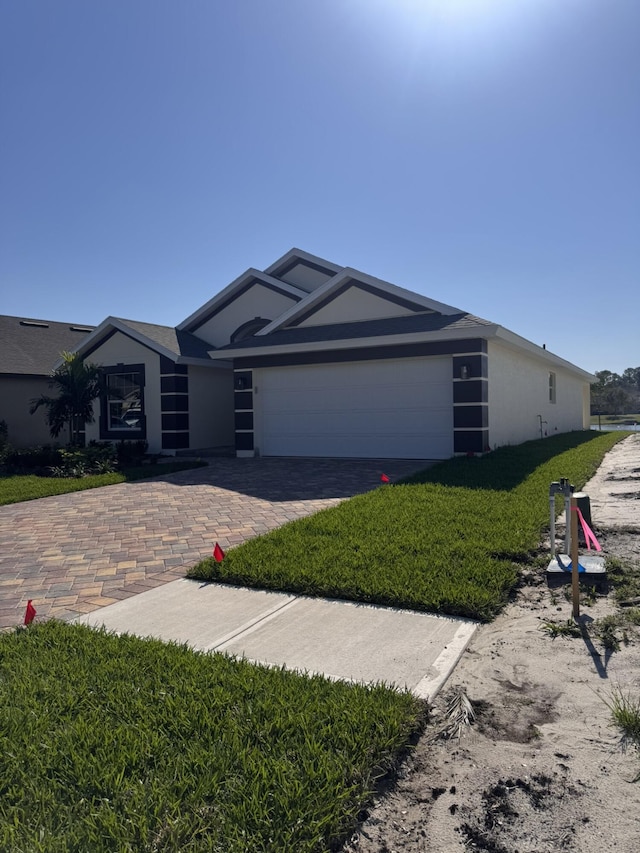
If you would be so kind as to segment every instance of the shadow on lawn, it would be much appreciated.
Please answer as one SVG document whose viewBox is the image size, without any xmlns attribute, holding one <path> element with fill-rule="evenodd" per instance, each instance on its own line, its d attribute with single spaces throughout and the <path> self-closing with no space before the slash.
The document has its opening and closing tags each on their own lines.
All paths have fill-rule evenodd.
<svg viewBox="0 0 640 853">
<path fill-rule="evenodd" d="M 600 433 L 589 431 L 580 431 L 556 435 L 547 438 L 530 441 L 519 445 L 502 447 L 482 457 L 459 457 L 446 461 L 431 468 L 406 478 L 403 482 L 407 484 L 433 483 L 447 486 L 486 490 L 507 491 L 516 488 L 539 467 L 558 455 L 591 441 L 597 440 Z"/>
</svg>

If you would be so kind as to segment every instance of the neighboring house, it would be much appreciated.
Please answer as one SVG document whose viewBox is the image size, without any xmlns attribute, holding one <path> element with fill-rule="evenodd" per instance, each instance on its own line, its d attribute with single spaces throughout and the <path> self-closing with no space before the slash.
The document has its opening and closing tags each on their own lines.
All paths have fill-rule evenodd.
<svg viewBox="0 0 640 853">
<path fill-rule="evenodd" d="M 589 428 L 590 374 L 500 326 L 350 268 L 346 268 L 294 248 L 264 271 L 249 269 L 174 329 L 109 317 L 77 347 L 83 357 L 102 365 L 113 390 L 96 409 L 96 423 L 87 426 L 88 439 L 146 439 L 152 452 L 194 451 L 232 445 L 239 455 L 445 459 L 457 453 L 477 453 L 549 434 Z"/>
<path fill-rule="evenodd" d="M 15 447 L 22 447 L 53 443 L 46 418 L 46 409 L 42 406 L 32 416 L 29 411 L 33 399 L 45 394 L 52 394 L 48 380 L 63 351 L 73 351 L 94 327 L 90 326 L 0 315 L 0 420 L 7 422 L 9 442 Z M 57 443 L 66 444 L 69 436 L 63 433 L 59 437 Z"/>
</svg>

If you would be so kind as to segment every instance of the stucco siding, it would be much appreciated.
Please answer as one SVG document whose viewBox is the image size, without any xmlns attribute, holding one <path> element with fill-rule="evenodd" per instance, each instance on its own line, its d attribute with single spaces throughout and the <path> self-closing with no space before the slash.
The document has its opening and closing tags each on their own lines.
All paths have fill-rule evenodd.
<svg viewBox="0 0 640 853">
<path fill-rule="evenodd" d="M 328 274 L 300 263 L 278 278 L 283 281 L 298 287 L 303 290 L 310 292 L 324 284 L 332 276 Z"/>
<path fill-rule="evenodd" d="M 189 366 L 189 408 L 190 448 L 195 450 L 208 448 L 233 446 L 234 442 L 233 370 L 204 368 Z"/>
<path fill-rule="evenodd" d="M 41 377 L 23 376 L 16 377 L 2 376 L 0 387 L 0 420 L 7 422 L 9 443 L 14 447 L 26 447 L 47 444 L 66 444 L 69 440 L 68 430 L 64 429 L 56 440 L 51 437 L 46 417 L 46 407 L 40 407 L 32 416 L 29 412 L 32 400 L 42 395 L 55 396 L 55 390 L 49 387 L 48 380 Z"/>
<path fill-rule="evenodd" d="M 542 360 L 534 359 L 493 341 L 488 342 L 488 360 L 489 438 L 492 448 L 510 444 L 516 444 L 540 437 L 541 419 L 543 436 L 588 428 L 588 383 L 560 366 Z M 549 392 L 549 373 L 555 373 L 555 402 L 551 402 Z"/>
<path fill-rule="evenodd" d="M 160 366 L 160 358 L 157 353 L 121 333 L 116 333 L 89 355 L 88 361 L 104 367 L 111 367 L 120 364 L 145 364 L 144 410 L 147 428 L 147 440 L 150 453 L 161 453 L 162 436 L 161 431 Z M 100 440 L 100 405 L 98 401 L 94 402 L 95 421 L 86 425 L 86 440 Z"/>
<path fill-rule="evenodd" d="M 193 334 L 216 347 L 220 347 L 230 343 L 231 336 L 242 324 L 257 317 L 272 320 L 289 309 L 295 304 L 296 300 L 290 297 L 259 284 L 254 284 L 206 322 L 193 330 Z"/>
<path fill-rule="evenodd" d="M 413 313 L 410 308 L 406 308 L 388 300 L 357 287 L 351 287 L 301 322 L 299 326 L 316 326 L 337 323 L 379 319 L 409 315 Z"/>
</svg>

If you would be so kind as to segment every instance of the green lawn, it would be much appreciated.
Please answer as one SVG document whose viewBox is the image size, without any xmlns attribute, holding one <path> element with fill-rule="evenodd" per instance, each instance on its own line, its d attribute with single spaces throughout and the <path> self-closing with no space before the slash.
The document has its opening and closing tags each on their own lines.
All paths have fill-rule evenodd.
<svg viewBox="0 0 640 853">
<path fill-rule="evenodd" d="M 86 627 L 50 621 L 0 636 L 0 850 L 30 853 L 140 853 L 255 853 L 320 853 L 337 849 L 349 834 L 374 785 L 426 722 L 426 707 L 409 694 L 378 686 L 362 687 L 260 667 L 220 655 L 199 654 L 180 646 L 92 631 Z M 232 549 L 221 565 L 207 560 L 193 573 L 197 576 L 490 618 L 505 602 L 516 581 L 519 562 L 532 559 L 547 521 L 549 482 L 566 475 L 579 488 L 592 476 L 606 451 L 626 434 L 588 432 L 555 437 L 496 451 L 482 458 L 464 458 L 442 463 L 402 484 L 385 486 Z"/>
<path fill-rule="evenodd" d="M 578 489 L 593 475 L 603 456 L 626 433 L 595 433 L 590 431 L 561 435 L 512 447 L 504 447 L 481 458 L 457 458 L 435 466 L 403 484 L 382 487 L 309 517 L 292 523 L 231 550 L 221 564 L 209 557 L 189 572 L 190 577 L 426 610 L 491 620 L 508 599 L 517 579 L 518 565 L 536 552 L 544 527 L 549 524 L 548 491 L 550 482 L 567 476 Z"/>
<path fill-rule="evenodd" d="M 0 505 L 4 505 L 44 497 L 91 489 L 113 484 L 137 480 L 204 466 L 207 463 L 192 461 L 175 461 L 156 465 L 147 465 L 125 469 L 124 471 L 73 478 L 61 478 L 32 475 L 0 475 Z"/>
<path fill-rule="evenodd" d="M 98 853 L 104 851 L 218 853 L 300 853 L 330 850 L 349 833 L 377 778 L 390 768 L 401 748 L 425 722 L 425 706 L 410 695 L 379 686 L 363 687 L 259 667 L 221 655 L 198 654 L 184 647 L 96 632 L 82 626 L 50 621 L 0 636 L 0 850 L 33 853 Z"/>
</svg>

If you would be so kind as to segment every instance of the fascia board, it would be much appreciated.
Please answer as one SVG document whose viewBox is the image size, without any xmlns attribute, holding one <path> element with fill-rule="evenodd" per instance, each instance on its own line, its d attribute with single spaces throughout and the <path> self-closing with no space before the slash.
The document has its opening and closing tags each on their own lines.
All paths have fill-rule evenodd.
<svg viewBox="0 0 640 853">
<path fill-rule="evenodd" d="M 97 341 L 108 332 L 113 331 L 118 331 L 158 354 L 163 355 L 173 361 L 176 359 L 176 353 L 128 326 L 128 325 L 117 318 L 113 317 L 109 317 L 92 333 L 85 339 L 80 347 L 74 351 L 81 353 L 90 348 L 90 345 Z M 63 362 L 59 361 L 56 367 Z"/>
<path fill-rule="evenodd" d="M 172 361 L 176 360 L 176 353 L 159 344 L 155 341 L 128 326 L 127 324 L 116 319 L 114 325 L 117 330 L 130 337 L 134 340 L 161 355 L 163 355 Z"/>
<path fill-rule="evenodd" d="M 186 329 L 204 315 L 208 314 L 218 303 L 226 301 L 233 296 L 234 290 L 239 290 L 252 280 L 258 280 L 284 291 L 301 300 L 309 294 L 295 286 L 282 281 L 254 268 L 249 268 L 241 275 L 180 323 L 176 328 L 181 331 Z"/>
<path fill-rule="evenodd" d="M 495 326 L 480 326 L 476 329 L 472 328 L 459 329 L 435 333 L 429 332 L 417 332 L 411 335 L 403 334 L 311 342 L 300 344 L 290 344 L 268 347 L 269 346 L 233 350 L 225 349 L 225 356 L 232 358 L 254 357 L 264 355 L 281 355 L 297 353 L 355 349 L 367 347 L 382 347 L 403 344 L 426 343 L 474 338 L 487 338 L 495 336 Z"/>
<path fill-rule="evenodd" d="M 597 377 L 585 370 L 542 347 L 500 326 L 496 326 L 496 338 L 502 343 L 512 349 L 526 352 L 529 355 L 547 363 L 552 364 L 557 367 L 565 369 L 579 376 L 590 383 L 596 382 Z"/>
<path fill-rule="evenodd" d="M 185 357 L 181 356 L 176 359 L 176 363 L 180 364 L 196 366 L 201 366 L 209 368 L 232 369 L 233 365 L 231 360 L 215 359 L 202 359 L 194 357 Z"/>
<path fill-rule="evenodd" d="M 345 268 L 346 277 L 368 284 L 381 290 L 400 297 L 409 301 L 424 305 L 424 307 L 435 311 L 446 316 L 456 314 L 467 313 L 455 307 L 424 296 L 415 292 L 394 284 L 362 272 L 353 268 Z"/>
<path fill-rule="evenodd" d="M 91 332 L 81 340 L 78 346 L 71 350 L 72 353 L 77 353 L 81 355 L 88 349 L 91 348 L 95 341 L 98 341 L 114 328 L 118 328 L 118 322 L 117 318 L 109 316 L 98 326 Z M 58 359 L 52 368 L 55 370 L 63 364 L 62 359 Z"/>
</svg>

